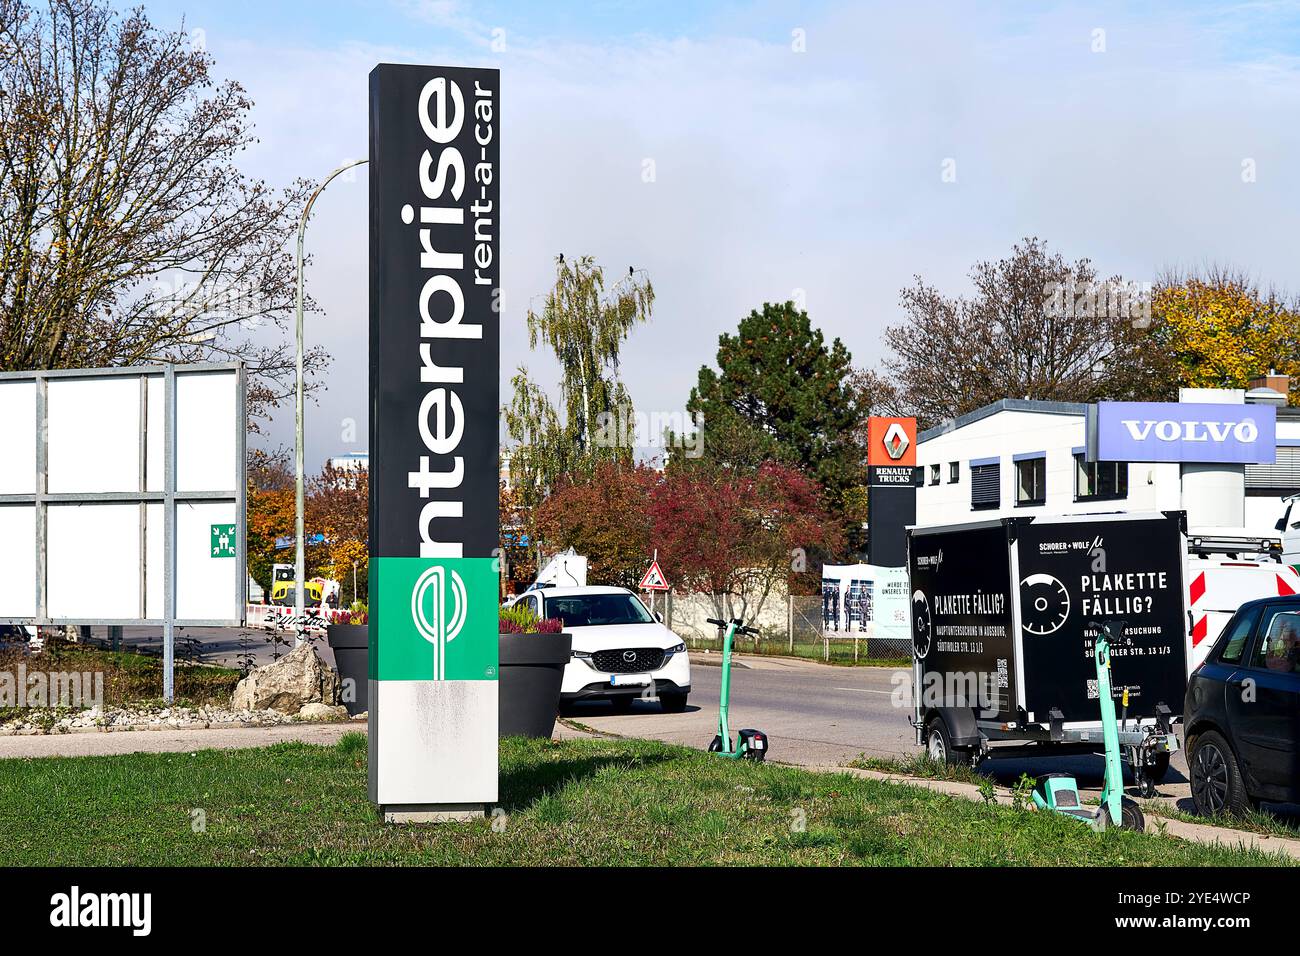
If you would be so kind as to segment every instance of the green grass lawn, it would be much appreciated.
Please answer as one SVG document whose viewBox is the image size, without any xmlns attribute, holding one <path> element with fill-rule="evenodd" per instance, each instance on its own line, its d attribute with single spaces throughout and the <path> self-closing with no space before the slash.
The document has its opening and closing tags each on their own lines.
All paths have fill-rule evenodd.
<svg viewBox="0 0 1300 956">
<path fill-rule="evenodd" d="M 858 656 L 854 656 L 855 649 L 853 640 L 840 640 L 830 642 L 828 658 L 826 652 L 826 647 L 821 641 L 788 643 L 784 641 L 761 641 L 756 644 L 750 639 L 734 644 L 734 652 L 739 655 L 771 657 L 793 657 L 835 665 L 884 667 L 911 669 L 912 663 L 911 657 L 867 657 L 867 643 L 865 639 L 858 642 L 857 648 Z M 718 640 L 707 640 L 696 638 L 687 642 L 691 651 L 710 651 L 720 654 L 722 642 Z"/>
<path fill-rule="evenodd" d="M 736 762 L 643 740 L 504 741 L 501 750 L 501 804 L 508 816 L 498 821 L 406 827 L 383 825 L 365 797 L 365 737 L 350 733 L 335 748 L 292 743 L 251 750 L 0 761 L 0 835 L 7 865 L 445 864 L 450 865 L 812 864 L 921 865 L 1140 865 L 1259 864 L 1277 861 L 1256 853 L 1199 846 L 1164 837 L 1113 831 L 1099 836 L 1059 816 L 979 804 L 915 788 L 778 766 Z"/>
</svg>

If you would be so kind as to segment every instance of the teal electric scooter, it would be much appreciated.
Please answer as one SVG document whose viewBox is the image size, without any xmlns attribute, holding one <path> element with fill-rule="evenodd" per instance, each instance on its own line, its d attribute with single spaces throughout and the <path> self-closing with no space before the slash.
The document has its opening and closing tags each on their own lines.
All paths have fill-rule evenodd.
<svg viewBox="0 0 1300 956">
<path fill-rule="evenodd" d="M 707 622 L 725 630 L 723 644 L 718 733 L 709 744 L 709 752 L 731 759 L 748 759 L 761 762 L 765 759 L 770 741 L 765 733 L 752 729 L 739 729 L 733 749 L 728 720 L 732 647 L 735 634 L 739 633 L 757 636 L 759 632 L 754 628 L 744 627 L 738 618 L 728 622 L 710 618 Z"/>
<path fill-rule="evenodd" d="M 1111 680 L 1111 646 L 1132 643 L 1123 637 L 1124 622 L 1089 623 L 1098 630 L 1094 656 L 1104 744 L 1105 772 L 1099 807 L 1092 808 L 1082 805 L 1075 777 L 1068 774 L 1047 774 L 1031 796 L 1038 808 L 1052 811 L 1076 818 L 1098 831 L 1113 827 L 1143 831 L 1145 818 L 1136 802 L 1123 796 L 1123 780 L 1120 743 Z M 1127 688 L 1123 693 L 1123 706 L 1127 712 Z"/>
</svg>

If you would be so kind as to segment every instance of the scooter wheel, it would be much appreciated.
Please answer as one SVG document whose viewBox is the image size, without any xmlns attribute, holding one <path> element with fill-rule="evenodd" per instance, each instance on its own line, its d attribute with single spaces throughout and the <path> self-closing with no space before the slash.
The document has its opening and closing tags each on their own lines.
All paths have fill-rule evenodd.
<svg viewBox="0 0 1300 956">
<path fill-rule="evenodd" d="M 764 762 L 765 760 L 766 751 L 758 751 L 751 749 L 744 754 L 745 758 L 757 762 Z"/>
<path fill-rule="evenodd" d="M 1121 828 L 1138 832 L 1143 832 L 1145 828 L 1144 816 L 1138 804 L 1129 798 L 1123 798 L 1121 804 Z"/>
<path fill-rule="evenodd" d="M 715 753 L 723 752 L 723 743 L 720 735 L 715 735 L 708 747 L 708 752 Z"/>
</svg>

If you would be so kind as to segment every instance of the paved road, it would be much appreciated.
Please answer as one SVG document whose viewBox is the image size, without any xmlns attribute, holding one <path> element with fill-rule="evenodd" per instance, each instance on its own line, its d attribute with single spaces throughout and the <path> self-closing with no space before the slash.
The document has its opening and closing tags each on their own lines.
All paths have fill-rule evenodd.
<svg viewBox="0 0 1300 956">
<path fill-rule="evenodd" d="M 259 628 L 208 628 L 191 627 L 177 629 L 175 652 L 178 660 L 189 660 L 238 668 L 241 656 L 250 654 L 257 665 L 269 663 L 273 660 L 273 646 L 270 632 Z M 122 644 L 124 649 L 162 655 L 162 627 L 127 626 L 123 628 Z M 92 628 L 91 644 L 108 647 L 107 628 Z M 274 648 L 281 655 L 292 649 L 293 635 L 280 632 L 280 642 Z M 332 665 L 333 656 L 322 635 L 314 643 L 323 658 Z"/>
<path fill-rule="evenodd" d="M 919 752 L 909 720 L 910 672 L 879 668 L 833 667 L 802 661 L 750 658 L 750 669 L 733 669 L 731 704 L 731 728 L 755 727 L 771 736 L 771 759 L 801 765 L 842 765 L 864 753 L 870 756 L 914 755 Z M 686 714 L 663 714 L 655 703 L 637 701 L 629 715 L 615 715 L 603 704 L 580 705 L 572 712 L 572 718 L 595 729 L 627 736 L 638 736 L 704 748 L 716 732 L 720 668 L 696 663 L 693 654 L 691 703 Z M 1085 790 L 1100 788 L 1105 767 L 1101 756 L 987 760 L 980 769 L 1005 784 L 1014 784 L 1022 773 L 1038 775 L 1050 772 L 1072 772 Z M 1182 753 L 1176 755 L 1159 794 L 1190 810 L 1190 792 Z M 896 692 L 896 675 L 905 690 Z"/>
</svg>

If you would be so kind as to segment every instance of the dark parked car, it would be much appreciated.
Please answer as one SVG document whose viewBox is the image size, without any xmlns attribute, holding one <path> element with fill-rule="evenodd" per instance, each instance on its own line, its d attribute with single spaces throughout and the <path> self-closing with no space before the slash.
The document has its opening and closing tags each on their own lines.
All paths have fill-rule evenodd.
<svg viewBox="0 0 1300 956">
<path fill-rule="evenodd" d="M 1191 675 L 1185 700 L 1184 724 L 1193 798 L 1200 814 L 1241 813 L 1261 802 L 1300 802 L 1300 597 L 1259 599 L 1240 606 L 1203 662 Z"/>
</svg>

